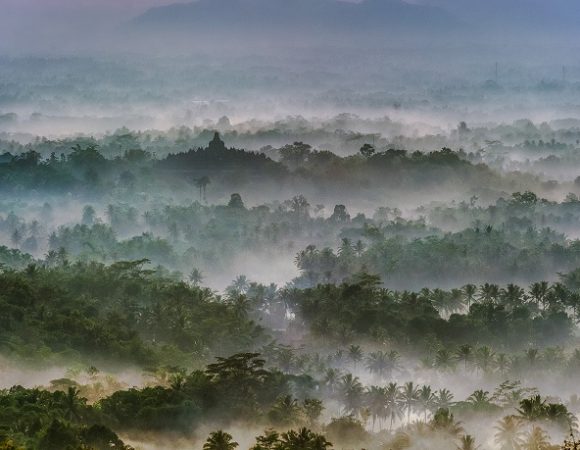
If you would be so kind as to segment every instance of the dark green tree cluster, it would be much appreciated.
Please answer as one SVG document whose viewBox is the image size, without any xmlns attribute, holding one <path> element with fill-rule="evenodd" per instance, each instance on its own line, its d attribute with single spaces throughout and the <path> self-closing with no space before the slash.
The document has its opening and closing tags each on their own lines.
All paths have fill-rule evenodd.
<svg viewBox="0 0 580 450">
<path fill-rule="evenodd" d="M 3 353 L 38 362 L 38 354 L 57 360 L 73 359 L 117 362 L 125 364 L 136 363 L 142 366 L 156 366 L 160 364 L 187 364 L 205 357 L 210 352 L 229 353 L 258 346 L 264 336 L 262 328 L 250 320 L 237 314 L 234 309 L 209 290 L 164 277 L 157 272 L 143 268 L 146 261 L 120 262 L 107 266 L 97 263 L 69 263 L 57 259 L 54 265 L 31 265 L 21 271 L 6 270 L 0 274 L 0 347 Z"/>
</svg>

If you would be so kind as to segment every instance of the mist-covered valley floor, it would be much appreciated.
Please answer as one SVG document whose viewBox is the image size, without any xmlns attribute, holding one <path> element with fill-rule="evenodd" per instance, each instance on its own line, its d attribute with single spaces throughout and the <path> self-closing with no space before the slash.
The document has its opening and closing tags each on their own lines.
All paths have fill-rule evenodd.
<svg viewBox="0 0 580 450">
<path fill-rule="evenodd" d="M 580 378 L 580 70 L 575 49 L 577 4 L 566 1 L 507 0 L 503 2 L 369 0 L 347 3 L 330 0 L 203 0 L 182 4 L 153 0 L 143 2 L 0 0 L 0 171 L 0 450 L 183 450 L 347 450 L 538 450 L 579 448 Z"/>
</svg>

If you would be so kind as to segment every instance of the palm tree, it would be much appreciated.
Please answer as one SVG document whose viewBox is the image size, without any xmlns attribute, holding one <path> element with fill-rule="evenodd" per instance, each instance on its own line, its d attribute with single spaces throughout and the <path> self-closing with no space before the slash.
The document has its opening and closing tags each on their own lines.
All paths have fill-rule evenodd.
<svg viewBox="0 0 580 450">
<path fill-rule="evenodd" d="M 238 275 L 233 281 L 231 285 L 232 288 L 237 291 L 241 293 L 246 293 L 249 287 L 249 283 L 247 277 L 244 275 Z"/>
<path fill-rule="evenodd" d="M 360 240 L 359 240 L 355 243 L 354 247 L 354 251 L 357 257 L 361 257 L 365 249 L 365 244 Z"/>
<path fill-rule="evenodd" d="M 203 446 L 203 450 L 234 450 L 239 445 L 237 442 L 233 441 L 233 437 L 228 433 L 221 430 L 210 433 L 210 434 Z"/>
<path fill-rule="evenodd" d="M 452 289 L 448 298 L 447 304 L 447 308 L 450 313 L 457 313 L 464 309 L 463 294 L 462 290 L 458 289 Z"/>
<path fill-rule="evenodd" d="M 363 358 L 363 352 L 362 348 L 358 345 L 357 345 L 352 344 L 348 349 L 348 358 L 352 361 L 354 369 L 355 371 L 356 369 L 358 361 L 359 363 Z"/>
<path fill-rule="evenodd" d="M 420 408 L 423 412 L 424 416 L 424 421 L 427 422 L 427 413 L 433 409 L 435 400 L 435 396 L 430 386 L 424 385 L 419 389 L 418 402 Z"/>
<path fill-rule="evenodd" d="M 435 357 L 435 367 L 440 370 L 445 371 L 454 371 L 455 367 L 454 359 L 452 354 L 447 348 L 442 348 L 437 351 Z"/>
<path fill-rule="evenodd" d="M 542 305 L 542 308 L 545 309 L 545 301 L 549 290 L 549 286 L 546 281 L 537 282 L 532 284 L 529 289 L 530 298 L 538 305 Z"/>
<path fill-rule="evenodd" d="M 386 377 L 391 377 L 393 372 L 399 369 L 399 362 L 400 356 L 398 352 L 394 350 L 392 350 L 388 352 L 387 357 L 387 367 L 385 373 Z"/>
<path fill-rule="evenodd" d="M 431 291 L 430 298 L 431 302 L 441 315 L 448 312 L 447 303 L 447 293 L 441 289 L 437 288 Z"/>
<path fill-rule="evenodd" d="M 506 306 L 511 307 L 521 305 L 525 294 L 524 290 L 520 287 L 514 284 L 508 284 L 505 289 L 501 289 L 501 295 L 502 301 Z"/>
<path fill-rule="evenodd" d="M 317 399 L 310 399 L 308 398 L 303 401 L 302 406 L 305 415 L 309 422 L 309 426 L 314 427 L 317 423 L 318 420 L 324 409 L 323 402 Z"/>
<path fill-rule="evenodd" d="M 471 284 L 467 284 L 462 288 L 465 300 L 467 304 L 467 308 L 469 311 L 471 303 L 474 301 L 477 292 L 477 288 L 475 285 Z"/>
<path fill-rule="evenodd" d="M 464 431 L 462 425 L 461 427 L 461 422 L 455 421 L 454 415 L 447 408 L 443 408 L 436 411 L 430 424 L 432 429 L 436 431 L 442 431 L 452 436 L 457 436 Z"/>
<path fill-rule="evenodd" d="M 372 352 L 368 355 L 367 360 L 367 368 L 371 373 L 376 374 L 381 380 L 385 374 L 389 378 L 392 374 L 393 370 L 397 368 L 398 364 L 399 354 L 395 351 L 391 351 L 388 353 L 381 351 Z"/>
<path fill-rule="evenodd" d="M 341 243 L 337 251 L 338 255 L 342 258 L 345 259 L 349 259 L 353 256 L 354 252 L 352 241 L 348 238 L 342 238 Z"/>
<path fill-rule="evenodd" d="M 194 268 L 190 274 L 189 279 L 192 285 L 197 287 L 198 286 L 203 282 L 203 276 L 202 272 L 198 269 Z"/>
<path fill-rule="evenodd" d="M 488 391 L 476 390 L 468 397 L 467 401 L 475 411 L 484 411 L 488 410 L 494 406 L 491 402 L 491 399 Z"/>
<path fill-rule="evenodd" d="M 276 425 L 289 426 L 293 426 L 300 420 L 301 408 L 297 400 L 290 395 L 286 395 L 277 399 L 269 413 L 270 420 Z"/>
<path fill-rule="evenodd" d="M 280 445 L 276 448 L 289 449 L 297 449 L 320 450 L 325 450 L 333 445 L 325 439 L 324 436 L 313 433 L 312 431 L 306 428 L 301 428 L 299 431 L 291 430 L 281 435 L 281 440 Z"/>
<path fill-rule="evenodd" d="M 416 407 L 419 400 L 419 391 L 413 382 L 406 382 L 401 391 L 401 400 L 405 410 L 407 414 L 407 423 L 410 424 L 410 418 L 411 414 Z"/>
<path fill-rule="evenodd" d="M 497 355 L 495 362 L 498 371 L 502 376 L 505 375 L 508 370 L 510 366 L 510 360 L 508 356 L 504 353 L 501 353 Z"/>
<path fill-rule="evenodd" d="M 448 408 L 453 405 L 453 400 L 454 396 L 449 390 L 445 389 L 439 389 L 435 395 L 434 400 L 434 407 L 438 409 L 443 409 Z"/>
<path fill-rule="evenodd" d="M 552 448 L 552 447 L 549 441 L 549 437 L 544 430 L 537 426 L 533 426 L 531 430 L 526 434 L 521 444 L 520 448 L 523 450 L 548 450 Z"/>
<path fill-rule="evenodd" d="M 465 371 L 467 369 L 468 364 L 473 360 L 473 347 L 468 344 L 464 344 L 458 348 L 455 352 L 455 357 L 458 361 L 463 363 Z"/>
<path fill-rule="evenodd" d="M 280 436 L 278 432 L 272 429 L 266 429 L 264 434 L 256 437 L 256 444 L 249 450 L 273 450 L 279 446 L 279 440 Z"/>
<path fill-rule="evenodd" d="M 522 419 L 532 422 L 536 421 L 540 419 L 544 416 L 546 405 L 545 401 L 541 399 L 540 395 L 536 395 L 530 398 L 525 399 L 520 402 L 520 408 L 516 409 Z"/>
<path fill-rule="evenodd" d="M 366 365 L 369 372 L 376 375 L 380 378 L 382 378 L 384 372 L 387 366 L 387 356 L 385 352 L 381 351 L 371 352 L 367 357 Z"/>
<path fill-rule="evenodd" d="M 534 367 L 539 357 L 539 353 L 538 349 L 532 348 L 531 348 L 526 351 L 525 356 L 527 361 L 530 368 Z"/>
<path fill-rule="evenodd" d="M 275 359 L 279 367 L 282 372 L 287 374 L 291 372 L 294 365 L 296 361 L 296 356 L 294 348 L 287 346 L 281 346 L 276 349 Z"/>
<path fill-rule="evenodd" d="M 495 354 L 490 347 L 486 346 L 481 346 L 483 347 L 478 348 L 475 354 L 475 360 L 477 368 L 481 370 L 484 374 L 489 372 L 493 367 L 495 356 Z"/>
<path fill-rule="evenodd" d="M 401 399 L 401 394 L 399 386 L 395 382 L 390 382 L 385 389 L 385 397 L 386 401 L 385 408 L 385 415 L 390 421 L 390 425 L 389 430 L 392 430 L 393 424 L 395 420 L 401 420 L 404 414 Z"/>
<path fill-rule="evenodd" d="M 498 298 L 499 294 L 499 285 L 486 283 L 480 287 L 480 295 L 479 297 L 481 301 L 486 302 L 494 302 Z"/>
<path fill-rule="evenodd" d="M 546 419 L 550 422 L 559 426 L 564 429 L 572 429 L 576 424 L 576 418 L 573 414 L 569 412 L 567 407 L 563 404 L 549 403 L 545 408 L 544 414 Z"/>
<path fill-rule="evenodd" d="M 63 399 L 63 403 L 64 415 L 66 419 L 70 421 L 74 421 L 78 422 L 81 418 L 80 410 L 84 403 L 84 399 L 79 398 L 79 390 L 75 387 L 70 386 L 68 389 Z"/>
<path fill-rule="evenodd" d="M 481 447 L 475 444 L 475 439 L 473 436 L 469 435 L 465 435 L 460 438 L 460 443 L 457 447 L 458 450 L 476 450 Z"/>
<path fill-rule="evenodd" d="M 522 423 L 520 418 L 510 415 L 511 416 L 506 416 L 498 422 L 494 428 L 496 431 L 494 438 L 495 443 L 500 446 L 500 450 L 519 450 L 523 435 L 522 430 Z"/>
<path fill-rule="evenodd" d="M 339 380 L 341 375 L 339 370 L 334 368 L 329 368 L 325 371 L 323 382 L 324 384 L 330 392 L 330 393 L 334 393 L 339 383 Z"/>
<path fill-rule="evenodd" d="M 580 307 L 580 292 L 578 292 L 574 291 L 569 293 L 566 299 L 566 302 L 567 306 L 571 308 L 573 313 L 572 317 L 578 321 L 579 317 Z"/>
<path fill-rule="evenodd" d="M 235 317 L 241 320 L 246 318 L 251 308 L 251 303 L 247 296 L 243 294 L 240 294 L 233 296 L 228 299 L 228 305 L 231 307 Z"/>
<path fill-rule="evenodd" d="M 350 414 L 358 414 L 363 402 L 364 389 L 358 377 L 355 377 L 351 374 L 347 374 L 342 377 L 340 387 L 340 391 L 345 411 Z"/>
<path fill-rule="evenodd" d="M 202 192 L 204 201 L 206 198 L 206 192 L 207 184 L 208 186 L 211 182 L 210 178 L 206 176 L 204 176 L 200 178 L 195 180 L 195 186 L 199 188 L 200 202 L 202 199 Z"/>
<path fill-rule="evenodd" d="M 365 404 L 371 416 L 372 420 L 372 430 L 374 431 L 377 418 L 380 419 L 385 416 L 385 410 L 387 401 L 385 393 L 385 388 L 377 386 L 372 386 L 367 389 L 365 400 Z M 380 422 L 379 425 L 380 428 Z"/>
<path fill-rule="evenodd" d="M 461 290 L 454 289 L 450 292 L 446 292 L 437 288 L 430 292 L 430 299 L 434 307 L 442 314 L 448 315 L 457 312 L 461 310 L 463 306 L 462 297 L 463 294 Z"/>
</svg>

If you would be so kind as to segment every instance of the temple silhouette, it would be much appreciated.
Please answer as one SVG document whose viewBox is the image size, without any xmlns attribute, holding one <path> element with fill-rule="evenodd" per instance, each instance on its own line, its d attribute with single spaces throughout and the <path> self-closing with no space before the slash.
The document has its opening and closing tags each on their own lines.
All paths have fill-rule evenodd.
<svg viewBox="0 0 580 450">
<path fill-rule="evenodd" d="M 213 138 L 209 143 L 207 148 L 212 151 L 221 151 L 226 150 L 226 148 L 225 143 L 221 140 L 219 132 L 215 132 Z"/>
</svg>

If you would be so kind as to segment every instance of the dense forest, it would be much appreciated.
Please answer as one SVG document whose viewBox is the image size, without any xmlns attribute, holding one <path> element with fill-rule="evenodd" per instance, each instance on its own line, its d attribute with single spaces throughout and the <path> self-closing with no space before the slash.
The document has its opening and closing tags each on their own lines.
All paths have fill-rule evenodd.
<svg viewBox="0 0 580 450">
<path fill-rule="evenodd" d="M 124 130 L 97 138 L 36 139 L 26 144 L 2 140 L 0 223 L 0 311 L 0 352 L 3 360 L 0 425 L 3 448 L 84 449 L 203 446 L 207 450 L 233 449 L 240 445 L 253 449 L 402 448 L 475 448 L 528 449 L 549 448 L 550 442 L 573 446 L 580 402 L 574 380 L 580 365 L 576 326 L 580 319 L 580 242 L 575 230 L 580 214 L 579 187 L 572 181 L 552 182 L 543 175 L 502 168 L 482 153 L 457 150 L 404 151 L 365 143 L 354 153 L 342 156 L 298 141 L 279 147 L 264 147 L 251 151 L 227 147 L 219 133 L 199 131 L 210 143 L 187 150 L 198 138 L 191 134 L 180 144 L 153 144 L 149 134 Z M 449 190 L 452 185 L 461 195 L 435 198 L 435 190 Z M 158 135 L 169 142 L 173 132 Z"/>
<path fill-rule="evenodd" d="M 577 0 L 188 0 L 0 0 L 0 450 L 578 450 L 580 446 L 580 79 Z"/>
</svg>

